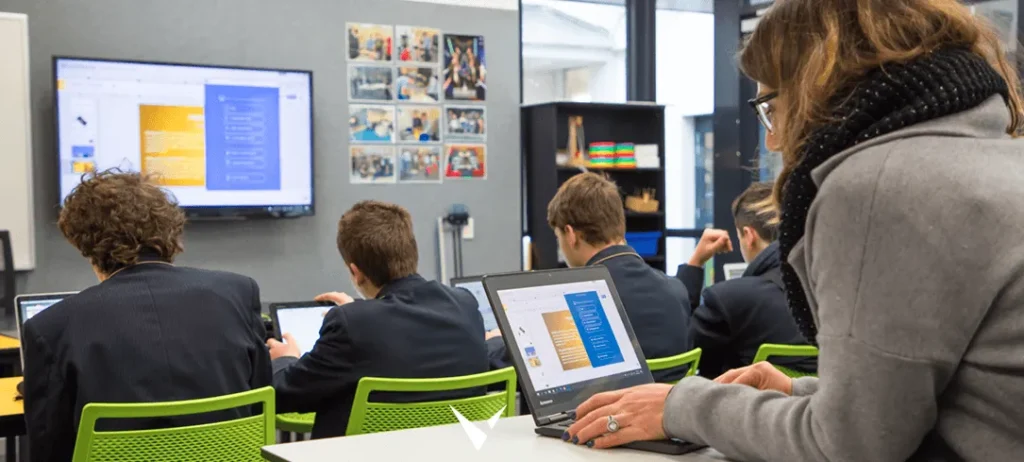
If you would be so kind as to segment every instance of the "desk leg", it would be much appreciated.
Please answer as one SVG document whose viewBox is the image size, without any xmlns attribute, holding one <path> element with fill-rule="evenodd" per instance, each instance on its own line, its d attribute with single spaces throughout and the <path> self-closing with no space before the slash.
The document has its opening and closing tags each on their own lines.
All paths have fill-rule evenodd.
<svg viewBox="0 0 1024 462">
<path fill-rule="evenodd" d="M 18 462 L 19 458 L 17 456 L 18 437 L 5 437 L 6 443 L 5 460 L 12 462 Z"/>
</svg>

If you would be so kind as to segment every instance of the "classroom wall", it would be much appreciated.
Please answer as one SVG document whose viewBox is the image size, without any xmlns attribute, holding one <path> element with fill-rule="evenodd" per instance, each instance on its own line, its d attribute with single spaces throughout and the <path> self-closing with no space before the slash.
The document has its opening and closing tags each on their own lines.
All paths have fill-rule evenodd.
<svg viewBox="0 0 1024 462">
<path fill-rule="evenodd" d="M 37 270 L 19 275 L 19 293 L 81 289 L 96 282 L 86 261 L 64 240 L 55 226 L 58 202 L 51 59 L 56 55 L 280 68 L 309 69 L 314 72 L 316 217 L 296 219 L 190 223 L 186 228 L 185 248 L 179 264 L 238 272 L 252 276 L 260 283 L 265 301 L 308 299 L 323 291 L 352 289 L 335 245 L 336 219 L 355 202 L 371 198 L 399 203 L 412 211 L 420 250 L 420 272 L 429 279 L 437 276 L 436 219 L 453 203 L 466 203 L 475 218 L 475 239 L 464 244 L 466 274 L 515 270 L 520 268 L 521 210 L 519 119 L 519 12 L 507 9 L 473 8 L 398 0 L 177 0 L 173 1 L 75 0 L 2 0 L 0 10 L 28 14 L 30 22 L 31 78 L 37 253 Z M 481 181 L 450 181 L 443 184 L 349 185 L 348 174 L 347 89 L 344 24 L 348 22 L 433 26 L 447 32 L 484 35 L 487 49 L 488 179 Z"/>
</svg>

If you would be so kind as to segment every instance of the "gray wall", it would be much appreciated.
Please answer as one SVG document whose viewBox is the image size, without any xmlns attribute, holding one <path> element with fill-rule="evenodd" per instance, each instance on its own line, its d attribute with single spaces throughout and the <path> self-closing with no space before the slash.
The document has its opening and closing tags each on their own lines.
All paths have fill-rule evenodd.
<svg viewBox="0 0 1024 462">
<path fill-rule="evenodd" d="M 519 53 L 519 23 L 516 11 L 444 6 L 397 0 L 184 0 L 160 1 L 102 0 L 0 0 L 0 11 L 27 13 L 30 21 L 37 249 L 37 270 L 18 277 L 19 293 L 80 289 L 96 283 L 87 262 L 64 240 L 55 226 L 57 195 L 51 56 L 60 55 L 313 70 L 314 74 L 316 217 L 295 220 L 191 223 L 186 227 L 185 252 L 178 264 L 237 272 L 254 277 L 261 286 L 264 300 L 305 300 L 325 290 L 350 290 L 349 278 L 335 247 L 336 220 L 356 201 L 370 198 L 400 203 L 412 212 L 420 249 L 420 273 L 429 278 L 437 277 L 436 219 L 453 203 L 467 203 L 475 219 L 475 239 L 464 244 L 466 274 L 515 270 L 520 267 Z M 446 32 L 483 35 L 487 49 L 488 179 L 437 184 L 350 185 L 348 180 L 347 95 L 344 22 L 432 26 Z"/>
</svg>

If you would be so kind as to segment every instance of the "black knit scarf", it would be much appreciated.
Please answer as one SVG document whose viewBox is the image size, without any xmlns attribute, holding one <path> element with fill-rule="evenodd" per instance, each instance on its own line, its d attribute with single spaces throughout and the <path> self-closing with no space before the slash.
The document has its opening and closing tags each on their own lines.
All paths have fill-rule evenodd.
<svg viewBox="0 0 1024 462">
<path fill-rule="evenodd" d="M 782 215 L 779 240 L 783 263 L 782 272 L 792 315 L 807 340 L 816 345 L 817 328 L 799 278 L 788 261 L 789 254 L 804 234 L 808 211 L 818 191 L 810 173 L 833 156 L 859 143 L 917 124 L 974 108 L 996 94 L 1008 97 L 1008 87 L 1003 78 L 979 55 L 960 48 L 947 48 L 934 51 L 906 64 L 888 65 L 870 73 L 851 91 L 843 92 L 835 101 L 835 121 L 812 132 L 804 146 L 800 162 L 791 173 L 783 190 Z"/>
</svg>

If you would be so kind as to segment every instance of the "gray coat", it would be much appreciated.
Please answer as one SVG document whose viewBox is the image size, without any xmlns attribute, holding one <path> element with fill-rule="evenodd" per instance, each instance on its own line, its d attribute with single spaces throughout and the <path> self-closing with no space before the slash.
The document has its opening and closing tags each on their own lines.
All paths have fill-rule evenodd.
<svg viewBox="0 0 1024 462">
<path fill-rule="evenodd" d="M 703 378 L 686 378 L 670 392 L 664 415 L 664 429 L 669 436 L 711 445 L 729 457 L 746 461 L 860 461 L 949 460 L 996 461 L 1024 460 L 1024 141 L 1012 140 L 1004 133 L 1010 117 L 1001 97 L 995 97 L 975 109 L 912 127 L 860 144 L 831 159 L 812 173 L 820 190 L 809 212 L 805 235 L 789 257 L 799 275 L 819 329 L 819 377 L 794 380 L 792 396 L 735 385 L 717 385 Z"/>
</svg>

